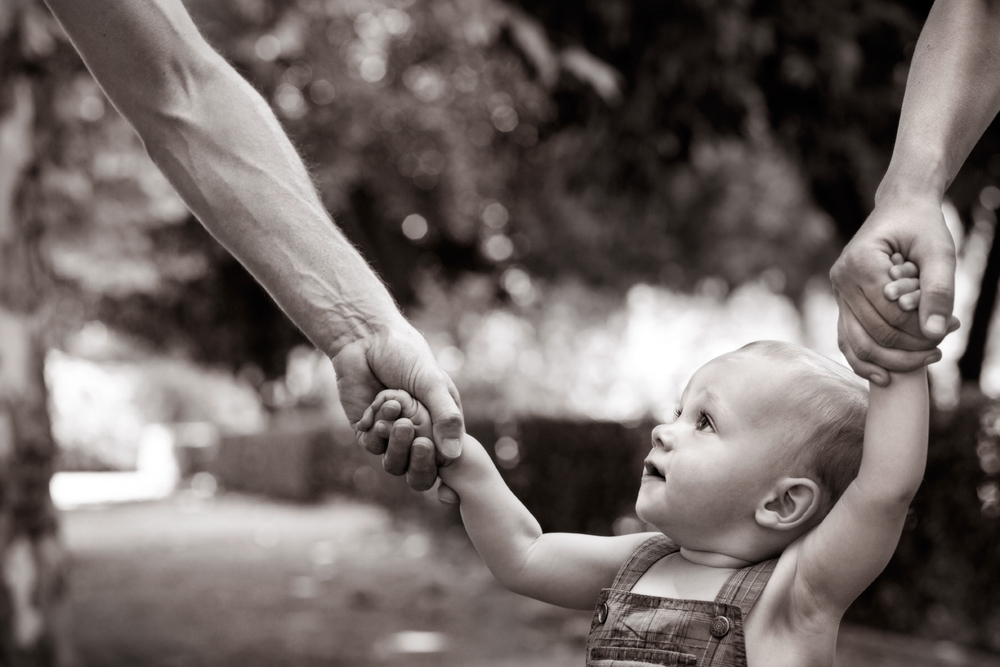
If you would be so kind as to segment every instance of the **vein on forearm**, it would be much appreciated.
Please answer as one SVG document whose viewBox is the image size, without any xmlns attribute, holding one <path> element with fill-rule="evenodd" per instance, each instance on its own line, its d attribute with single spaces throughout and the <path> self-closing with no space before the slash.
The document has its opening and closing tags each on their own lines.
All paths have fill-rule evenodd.
<svg viewBox="0 0 1000 667">
<path fill-rule="evenodd" d="M 212 234 L 240 260 L 311 340 L 328 354 L 335 354 L 344 344 L 367 333 L 399 312 L 387 291 L 357 251 L 333 223 L 323 207 L 302 162 L 261 98 L 234 73 L 208 84 L 202 83 L 185 91 L 186 105 L 137 113 L 135 124 L 155 161 L 166 174 L 188 206 Z M 243 108 L 245 116 L 220 122 L 208 109 L 221 103 L 224 108 Z"/>
</svg>

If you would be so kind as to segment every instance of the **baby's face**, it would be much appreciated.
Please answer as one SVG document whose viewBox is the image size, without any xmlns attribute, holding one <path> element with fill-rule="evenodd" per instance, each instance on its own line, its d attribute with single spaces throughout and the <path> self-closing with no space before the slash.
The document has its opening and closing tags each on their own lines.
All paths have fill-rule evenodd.
<svg viewBox="0 0 1000 667">
<path fill-rule="evenodd" d="M 636 508 L 639 517 L 655 526 L 678 543 L 692 549 L 710 549 L 716 546 L 712 540 L 753 519 L 756 506 L 788 468 L 791 455 L 787 452 L 788 422 L 786 416 L 790 387 L 794 387 L 794 376 L 786 364 L 750 351 L 739 351 L 714 359 L 696 372 L 683 393 L 676 421 L 655 427 L 652 432 L 652 449 L 646 460 Z"/>
</svg>

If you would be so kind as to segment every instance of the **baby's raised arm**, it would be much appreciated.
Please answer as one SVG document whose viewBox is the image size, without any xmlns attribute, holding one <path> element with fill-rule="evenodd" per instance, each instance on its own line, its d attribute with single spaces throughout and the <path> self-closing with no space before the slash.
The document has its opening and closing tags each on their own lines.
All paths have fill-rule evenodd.
<svg viewBox="0 0 1000 667">
<path fill-rule="evenodd" d="M 610 586 L 618 570 L 631 552 L 648 534 L 608 537 L 563 533 L 543 533 L 537 521 L 508 488 L 483 446 L 466 434 L 461 456 L 448 466 L 439 469 L 440 479 L 459 495 L 463 522 L 475 547 L 495 577 L 512 591 L 557 605 L 579 609 L 592 609 L 601 589 Z M 373 423 L 375 428 L 396 410 L 395 406 L 384 409 L 389 400 L 398 402 L 400 418 L 391 426 L 392 430 L 405 419 L 411 419 L 416 437 L 427 437 L 430 421 L 423 406 L 402 391 L 387 390 L 378 395 L 372 406 L 373 413 L 366 423 Z"/>
<path fill-rule="evenodd" d="M 921 483 L 926 465 L 928 433 L 928 395 L 926 370 L 922 368 L 908 373 L 894 374 L 888 388 L 871 384 L 864 440 L 863 457 L 858 475 L 823 521 L 791 549 L 797 549 L 796 589 L 809 592 L 809 598 L 823 611 L 839 616 L 884 568 L 895 551 L 910 504 Z M 886 288 L 886 296 L 906 310 L 914 310 L 919 304 L 918 268 L 898 255 L 890 273 L 893 280 Z"/>
</svg>

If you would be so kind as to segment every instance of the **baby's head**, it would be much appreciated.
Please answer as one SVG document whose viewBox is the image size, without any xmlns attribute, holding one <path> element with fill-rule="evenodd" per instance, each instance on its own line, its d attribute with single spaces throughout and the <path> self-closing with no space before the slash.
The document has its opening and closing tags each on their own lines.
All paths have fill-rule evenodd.
<svg viewBox="0 0 1000 667">
<path fill-rule="evenodd" d="M 695 373 L 682 396 L 675 421 L 655 427 L 636 508 L 639 516 L 688 549 L 719 552 L 749 560 L 762 560 L 776 554 L 823 518 L 857 474 L 860 463 L 868 398 L 867 391 L 849 370 L 803 347 L 781 342 L 759 341 L 710 361 Z"/>
</svg>

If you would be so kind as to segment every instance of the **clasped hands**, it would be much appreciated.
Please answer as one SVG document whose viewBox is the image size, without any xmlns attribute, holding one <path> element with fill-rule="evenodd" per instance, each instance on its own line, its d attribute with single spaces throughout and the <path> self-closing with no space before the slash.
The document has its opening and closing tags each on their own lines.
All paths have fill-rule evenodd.
<svg viewBox="0 0 1000 667">
<path fill-rule="evenodd" d="M 845 249 L 831 270 L 830 276 L 839 309 L 838 344 L 847 361 L 858 375 L 880 386 L 889 385 L 890 371 L 908 372 L 940 360 L 941 354 L 937 347 L 946 335 L 960 326 L 953 314 L 956 257 L 954 243 L 943 216 L 941 199 L 932 195 L 883 198 Z M 898 285 L 890 286 L 890 270 L 895 252 L 920 267 L 920 291 L 912 301 L 920 305 L 909 311 L 905 302 L 896 303 Z"/>
</svg>

